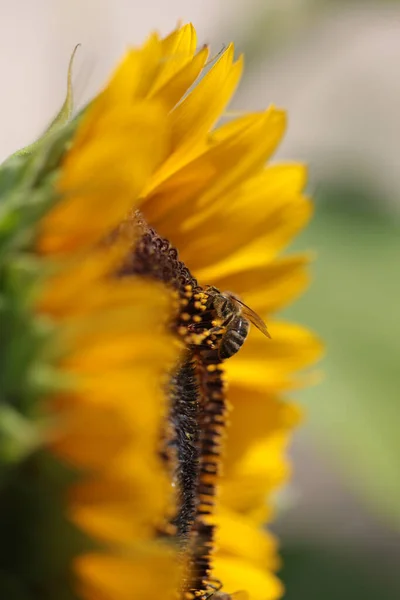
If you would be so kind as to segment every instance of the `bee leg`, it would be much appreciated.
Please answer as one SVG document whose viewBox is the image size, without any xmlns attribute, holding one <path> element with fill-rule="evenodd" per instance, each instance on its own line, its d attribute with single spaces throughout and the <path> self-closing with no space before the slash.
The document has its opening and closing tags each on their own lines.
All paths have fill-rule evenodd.
<svg viewBox="0 0 400 600">
<path fill-rule="evenodd" d="M 197 323 L 191 323 L 187 326 L 187 330 L 195 332 L 197 331 L 211 328 L 212 322 L 212 320 L 207 320 Z"/>
<path fill-rule="evenodd" d="M 209 329 L 207 337 L 205 341 L 208 348 L 213 350 L 218 348 L 218 346 L 223 334 L 225 333 L 225 328 L 220 326 L 216 326 Z M 211 344 L 206 342 L 212 342 Z"/>
<path fill-rule="evenodd" d="M 213 327 L 209 329 L 209 334 L 212 335 L 218 335 L 224 333 L 225 329 L 224 327 L 220 326 L 213 326 Z"/>
<path fill-rule="evenodd" d="M 222 589 L 222 582 L 215 578 L 211 578 L 207 583 L 207 587 L 212 591 L 208 592 L 207 591 L 207 596 L 205 596 L 204 600 L 211 600 L 211 599 L 216 593 Z"/>
<path fill-rule="evenodd" d="M 207 331 L 207 334 L 202 343 L 196 345 L 198 350 L 215 350 L 218 348 L 219 342 L 222 336 L 225 331 L 223 327 L 213 327 Z M 204 331 L 204 328 L 201 328 L 201 331 Z"/>
</svg>

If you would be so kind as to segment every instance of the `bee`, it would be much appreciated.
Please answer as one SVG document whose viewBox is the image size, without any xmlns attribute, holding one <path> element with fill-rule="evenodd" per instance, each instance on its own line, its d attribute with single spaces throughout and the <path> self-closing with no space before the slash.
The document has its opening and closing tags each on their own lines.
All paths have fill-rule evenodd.
<svg viewBox="0 0 400 600">
<path fill-rule="evenodd" d="M 221 327 L 214 327 L 210 332 L 218 333 L 222 326 L 225 330 L 219 343 L 218 354 L 220 359 L 228 359 L 239 351 L 246 339 L 250 328 L 250 323 L 254 324 L 267 338 L 271 337 L 265 324 L 261 317 L 245 304 L 234 294 L 228 291 L 222 292 L 215 287 L 209 286 L 205 291 L 211 299 L 213 308 L 217 316 L 221 321 Z"/>
</svg>

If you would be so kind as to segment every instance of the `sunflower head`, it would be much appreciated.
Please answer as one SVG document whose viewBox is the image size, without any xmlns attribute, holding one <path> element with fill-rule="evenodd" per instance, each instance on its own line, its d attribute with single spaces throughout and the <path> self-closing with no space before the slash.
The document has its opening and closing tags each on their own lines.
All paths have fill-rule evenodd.
<svg viewBox="0 0 400 600">
<path fill-rule="evenodd" d="M 278 564 L 275 541 L 264 528 L 272 513 L 272 495 L 288 474 L 284 451 L 300 412 L 285 397 L 298 381 L 293 374 L 316 359 L 321 347 L 312 335 L 300 327 L 277 321 L 273 313 L 301 291 L 307 281 L 307 256 L 278 257 L 281 250 L 304 225 L 312 212 L 310 202 L 303 194 L 306 170 L 297 164 L 267 165 L 283 134 L 286 120 L 284 111 L 272 107 L 231 120 L 224 112 L 242 72 L 242 58 L 235 60 L 233 44 L 209 65 L 207 47 L 198 48 L 194 26 L 184 25 L 163 38 L 154 33 L 141 48 L 129 50 L 106 87 L 76 118 L 69 120 L 72 103 L 71 62 L 68 75 L 68 93 L 63 108 L 42 139 L 11 158 L 0 168 L 0 286 L 0 312 L 6 328 L 1 340 L 3 395 L 0 411 L 1 526 L 4 533 L 0 555 L 0 592 L 13 599 L 125 600 L 132 599 L 232 600 L 237 590 L 247 590 L 249 600 L 272 600 L 281 596 L 283 588 L 275 575 Z"/>
</svg>

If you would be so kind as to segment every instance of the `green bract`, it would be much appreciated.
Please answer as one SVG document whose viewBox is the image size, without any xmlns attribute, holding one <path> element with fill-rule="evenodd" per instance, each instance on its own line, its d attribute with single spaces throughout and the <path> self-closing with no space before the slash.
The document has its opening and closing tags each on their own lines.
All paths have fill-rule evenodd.
<svg viewBox="0 0 400 600">
<path fill-rule="evenodd" d="M 7 159 L 0 167 L 0 448 L 0 597 L 10 600 L 54 599 L 70 600 L 75 597 L 70 587 L 70 570 L 73 557 L 88 547 L 85 537 L 65 518 L 66 487 L 77 475 L 69 471 L 48 454 L 44 446 L 48 425 L 43 415 L 43 402 L 50 393 L 66 385 L 55 367 L 58 350 L 53 322 L 34 311 L 45 278 L 58 267 L 35 253 L 35 239 L 40 220 L 59 199 L 55 186 L 63 156 L 71 141 L 79 119 L 69 121 L 72 108 L 72 95 L 70 83 L 70 67 L 68 77 L 68 94 L 62 109 L 44 135 L 38 141 Z M 43 580 L 47 587 L 43 589 Z"/>
</svg>

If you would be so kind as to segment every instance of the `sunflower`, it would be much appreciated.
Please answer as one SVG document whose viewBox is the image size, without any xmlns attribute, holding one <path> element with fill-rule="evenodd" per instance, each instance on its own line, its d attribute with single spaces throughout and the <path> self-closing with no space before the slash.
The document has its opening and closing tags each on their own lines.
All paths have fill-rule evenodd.
<svg viewBox="0 0 400 600">
<path fill-rule="evenodd" d="M 15 508 L 10 500 L 3 518 L 16 525 L 31 552 L 17 567 L 5 555 L 2 567 L 10 586 L 21 580 L 28 596 L 117 600 L 125 598 L 229 598 L 233 591 L 246 590 L 251 600 L 271 600 L 282 596 L 282 586 L 274 574 L 279 565 L 275 541 L 263 528 L 273 514 L 272 495 L 289 475 L 284 452 L 292 429 L 299 420 L 299 410 L 285 397 L 298 383 L 293 373 L 311 364 L 320 354 L 320 343 L 301 327 L 273 320 L 273 313 L 301 292 L 307 283 L 307 256 L 278 257 L 279 253 L 311 216 L 311 202 L 304 196 L 305 168 L 296 164 L 266 166 L 285 130 L 285 112 L 273 107 L 218 124 L 241 76 L 242 59 L 235 60 L 233 44 L 210 66 L 207 47 L 198 50 L 194 27 L 186 24 L 163 39 L 154 33 L 142 47 L 128 52 L 106 88 L 73 123 L 50 134 L 28 158 L 15 158 L 4 170 L 15 194 L 5 189 L 8 202 L 6 248 L 11 256 L 4 268 L 7 275 L 27 263 L 17 295 L 28 299 L 14 307 L 9 339 L 21 347 L 22 324 L 27 322 L 34 341 L 20 363 L 16 389 L 7 390 L 7 424 L 11 413 L 31 434 L 17 437 L 9 467 L 8 499 L 22 498 Z M 40 529 L 34 511 L 25 511 L 30 504 L 50 506 L 58 521 L 43 524 L 42 541 L 33 543 L 32 531 Z M 21 196 L 38 199 L 18 222 Z M 254 329 L 246 340 L 250 320 L 263 330 L 267 321 L 271 341 Z M 34 480 L 35 498 L 20 491 Z M 27 385 L 26 374 L 43 373 Z"/>
</svg>

